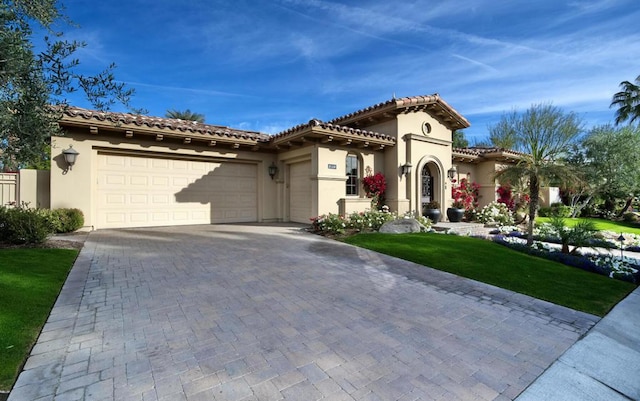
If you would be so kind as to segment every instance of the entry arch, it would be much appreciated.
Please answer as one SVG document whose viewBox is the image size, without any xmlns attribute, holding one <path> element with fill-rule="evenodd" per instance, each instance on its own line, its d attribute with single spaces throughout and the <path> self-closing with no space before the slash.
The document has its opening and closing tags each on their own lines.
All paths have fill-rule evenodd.
<svg viewBox="0 0 640 401">
<path fill-rule="evenodd" d="M 417 168 L 416 180 L 414 184 L 414 202 L 416 211 L 419 215 L 423 215 L 424 204 L 430 201 L 435 201 L 439 202 L 441 210 L 446 210 L 445 199 L 445 185 L 444 168 L 442 163 L 437 157 L 431 156 L 424 156 L 419 162 Z"/>
</svg>

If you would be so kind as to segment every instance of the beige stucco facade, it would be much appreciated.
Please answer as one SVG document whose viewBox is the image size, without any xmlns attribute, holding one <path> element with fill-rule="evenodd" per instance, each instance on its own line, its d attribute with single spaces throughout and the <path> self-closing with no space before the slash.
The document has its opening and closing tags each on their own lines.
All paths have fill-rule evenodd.
<svg viewBox="0 0 640 401">
<path fill-rule="evenodd" d="M 247 221 L 308 223 L 315 216 L 330 213 L 348 214 L 368 209 L 372 206 L 360 184 L 365 174 L 384 173 L 387 183 L 386 203 L 392 211 L 421 213 L 424 201 L 437 200 L 445 210 L 451 201 L 451 184 L 446 173 L 455 165 L 458 175 L 464 175 L 481 184 L 481 205 L 495 199 L 494 171 L 513 154 L 498 150 L 492 154 L 476 150 L 452 148 L 452 131 L 470 126 L 469 122 L 437 95 L 390 100 L 326 122 L 313 120 L 275 135 L 265 134 L 185 121 L 75 109 L 66 112 L 61 122 L 67 134 L 52 139 L 52 163 L 50 175 L 50 208 L 73 207 L 84 211 L 86 225 L 95 229 L 106 228 L 185 224 L 203 224 Z M 357 191 L 347 194 L 347 157 L 357 161 Z M 71 169 L 64 160 L 62 151 L 70 147 L 80 153 Z M 403 175 L 403 166 L 411 165 L 411 172 Z M 271 165 L 278 167 L 276 173 L 270 177 Z"/>
</svg>

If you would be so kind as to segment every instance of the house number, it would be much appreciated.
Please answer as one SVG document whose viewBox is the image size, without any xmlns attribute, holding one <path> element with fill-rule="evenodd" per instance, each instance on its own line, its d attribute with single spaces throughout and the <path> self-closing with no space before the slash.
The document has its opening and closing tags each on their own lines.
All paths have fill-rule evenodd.
<svg viewBox="0 0 640 401">
<path fill-rule="evenodd" d="M 328 164 L 328 169 L 337 169 L 337 165 L 335 164 Z"/>
</svg>

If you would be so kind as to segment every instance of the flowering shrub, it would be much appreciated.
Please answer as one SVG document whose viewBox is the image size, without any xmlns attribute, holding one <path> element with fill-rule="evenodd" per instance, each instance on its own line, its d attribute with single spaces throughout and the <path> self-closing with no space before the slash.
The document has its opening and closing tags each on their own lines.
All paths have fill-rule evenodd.
<svg viewBox="0 0 640 401">
<path fill-rule="evenodd" d="M 515 209 L 515 199 L 513 198 L 511 186 L 507 184 L 498 187 L 496 191 L 498 195 L 498 199 L 497 202 L 500 203 L 505 204 L 509 210 L 514 211 Z"/>
<path fill-rule="evenodd" d="M 567 265 L 613 278 L 634 283 L 640 283 L 640 261 L 636 259 L 626 257 L 622 258 L 609 254 L 593 254 L 585 256 L 566 254 L 544 242 L 535 241 L 532 247 L 527 247 L 525 239 L 507 236 L 497 235 L 492 239 L 496 243 L 507 246 L 515 250 L 561 263 Z"/>
<path fill-rule="evenodd" d="M 480 186 L 474 182 L 470 182 L 465 178 L 461 178 L 459 185 L 453 184 L 452 189 L 453 207 L 458 208 L 463 208 L 467 210 L 477 208 L 478 204 L 478 199 Z"/>
<path fill-rule="evenodd" d="M 481 223 L 488 224 L 511 225 L 515 222 L 514 221 L 512 213 L 505 204 L 494 201 L 484 207 L 477 213 L 476 217 Z"/>
<path fill-rule="evenodd" d="M 362 179 L 363 187 L 368 198 L 372 198 L 372 205 L 379 209 L 383 204 L 385 199 L 384 197 L 386 189 L 386 179 L 382 173 L 379 172 L 375 174 L 366 176 Z"/>
<path fill-rule="evenodd" d="M 360 231 L 378 231 L 384 223 L 395 218 L 394 214 L 377 211 L 373 211 L 369 210 L 364 212 L 355 212 L 350 215 L 347 220 L 347 227 Z"/>
<path fill-rule="evenodd" d="M 431 226 L 431 222 L 426 218 L 411 212 L 399 217 L 396 213 L 373 210 L 368 210 L 364 212 L 355 212 L 345 217 L 340 215 L 331 213 L 319 216 L 311 219 L 312 227 L 315 232 L 336 235 L 344 234 L 348 230 L 353 230 L 357 232 L 378 231 L 384 223 L 395 219 L 408 218 L 415 218 L 419 222 L 428 230 Z"/>
<path fill-rule="evenodd" d="M 314 231 L 319 232 L 325 232 L 337 234 L 343 234 L 347 226 L 347 220 L 343 216 L 336 214 L 330 213 L 326 215 L 322 215 L 311 219 Z"/>
</svg>

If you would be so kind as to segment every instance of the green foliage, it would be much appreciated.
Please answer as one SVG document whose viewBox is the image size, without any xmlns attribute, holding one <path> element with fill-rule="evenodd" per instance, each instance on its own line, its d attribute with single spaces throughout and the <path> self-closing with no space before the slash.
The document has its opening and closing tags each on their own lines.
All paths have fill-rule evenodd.
<svg viewBox="0 0 640 401">
<path fill-rule="evenodd" d="M 589 220 L 580 220 L 571 227 L 567 227 L 565 219 L 563 217 L 555 216 L 551 218 L 550 223 L 549 223 L 562 243 L 562 252 L 575 254 L 579 248 L 589 245 L 589 241 L 594 238 L 595 233 L 598 231 L 594 223 Z M 573 250 L 569 251 L 569 246 L 570 244 L 574 246 Z"/>
<path fill-rule="evenodd" d="M 529 221 L 527 242 L 530 246 L 533 242 L 533 227 L 539 203 L 540 186 L 546 183 L 554 184 L 577 180 L 577 175 L 575 169 L 565 164 L 561 160 L 568 150 L 570 146 L 578 137 L 582 130 L 582 123 L 575 113 L 565 113 L 557 107 L 547 104 L 534 105 L 523 113 L 513 112 L 503 115 L 499 123 L 489 128 L 491 137 L 507 139 L 513 144 L 512 149 L 521 152 L 518 162 L 497 172 L 495 177 L 503 183 L 514 184 L 524 180 L 528 181 L 530 198 L 529 207 Z"/>
<path fill-rule="evenodd" d="M 6 249 L 0 250 L 0 303 L 0 359 L 0 390 L 6 391 L 10 390 L 18 374 L 41 330 L 47 318 L 71 267 L 78 254 L 78 250 L 60 249 Z"/>
<path fill-rule="evenodd" d="M 630 197 L 640 195 L 640 177 L 637 173 L 640 169 L 640 127 L 627 126 L 623 127 L 613 127 L 609 125 L 596 126 L 586 134 L 572 151 L 569 160 L 580 169 L 589 194 L 593 194 L 603 201 L 606 211 L 613 212 L 619 201 L 627 201 Z"/>
<path fill-rule="evenodd" d="M 84 226 L 84 216 L 81 210 L 73 208 L 61 208 L 57 209 L 51 210 L 49 216 L 50 221 L 56 233 L 67 233 L 76 231 Z"/>
<path fill-rule="evenodd" d="M 44 242 L 54 231 L 52 224 L 44 211 L 37 209 L 32 209 L 25 206 L 13 208 L 0 207 L 0 237 L 4 242 L 12 244 L 39 244 Z"/>
<path fill-rule="evenodd" d="M 572 208 L 561 203 L 554 203 L 548 207 L 544 207 L 539 209 L 539 216 L 544 217 L 557 217 L 566 218 L 571 217 L 572 213 Z"/>
<path fill-rule="evenodd" d="M 464 131 L 462 130 L 455 130 L 452 134 L 452 147 L 457 148 L 465 148 L 469 147 L 469 143 L 465 136 Z"/>
<path fill-rule="evenodd" d="M 57 123 L 66 104 L 65 95 L 81 89 L 93 106 L 101 110 L 107 110 L 118 102 L 128 106 L 133 90 L 127 88 L 113 76 L 114 64 L 95 75 L 86 75 L 79 72 L 79 60 L 74 58 L 77 51 L 85 46 L 84 42 L 62 40 L 62 33 L 54 31 L 50 28 L 58 22 L 67 22 L 54 0 L 5 0 L 0 5 L 0 118 L 0 164 L 11 169 L 27 165 L 40 165 L 50 157 L 49 148 L 50 136 L 62 134 Z M 34 52 L 34 42 L 44 42 L 44 49 L 38 53 Z M 40 32 L 44 32 L 42 38 L 35 35 Z"/>
<path fill-rule="evenodd" d="M 635 84 L 628 81 L 621 82 L 620 86 L 622 90 L 614 95 L 610 107 L 617 107 L 615 123 L 617 125 L 627 120 L 631 123 L 640 118 L 640 74 L 635 80 Z"/>
<path fill-rule="evenodd" d="M 165 113 L 165 117 L 174 119 L 178 119 L 203 123 L 205 122 L 205 116 L 199 113 L 195 113 L 188 109 L 182 111 L 171 109 Z"/>
</svg>

